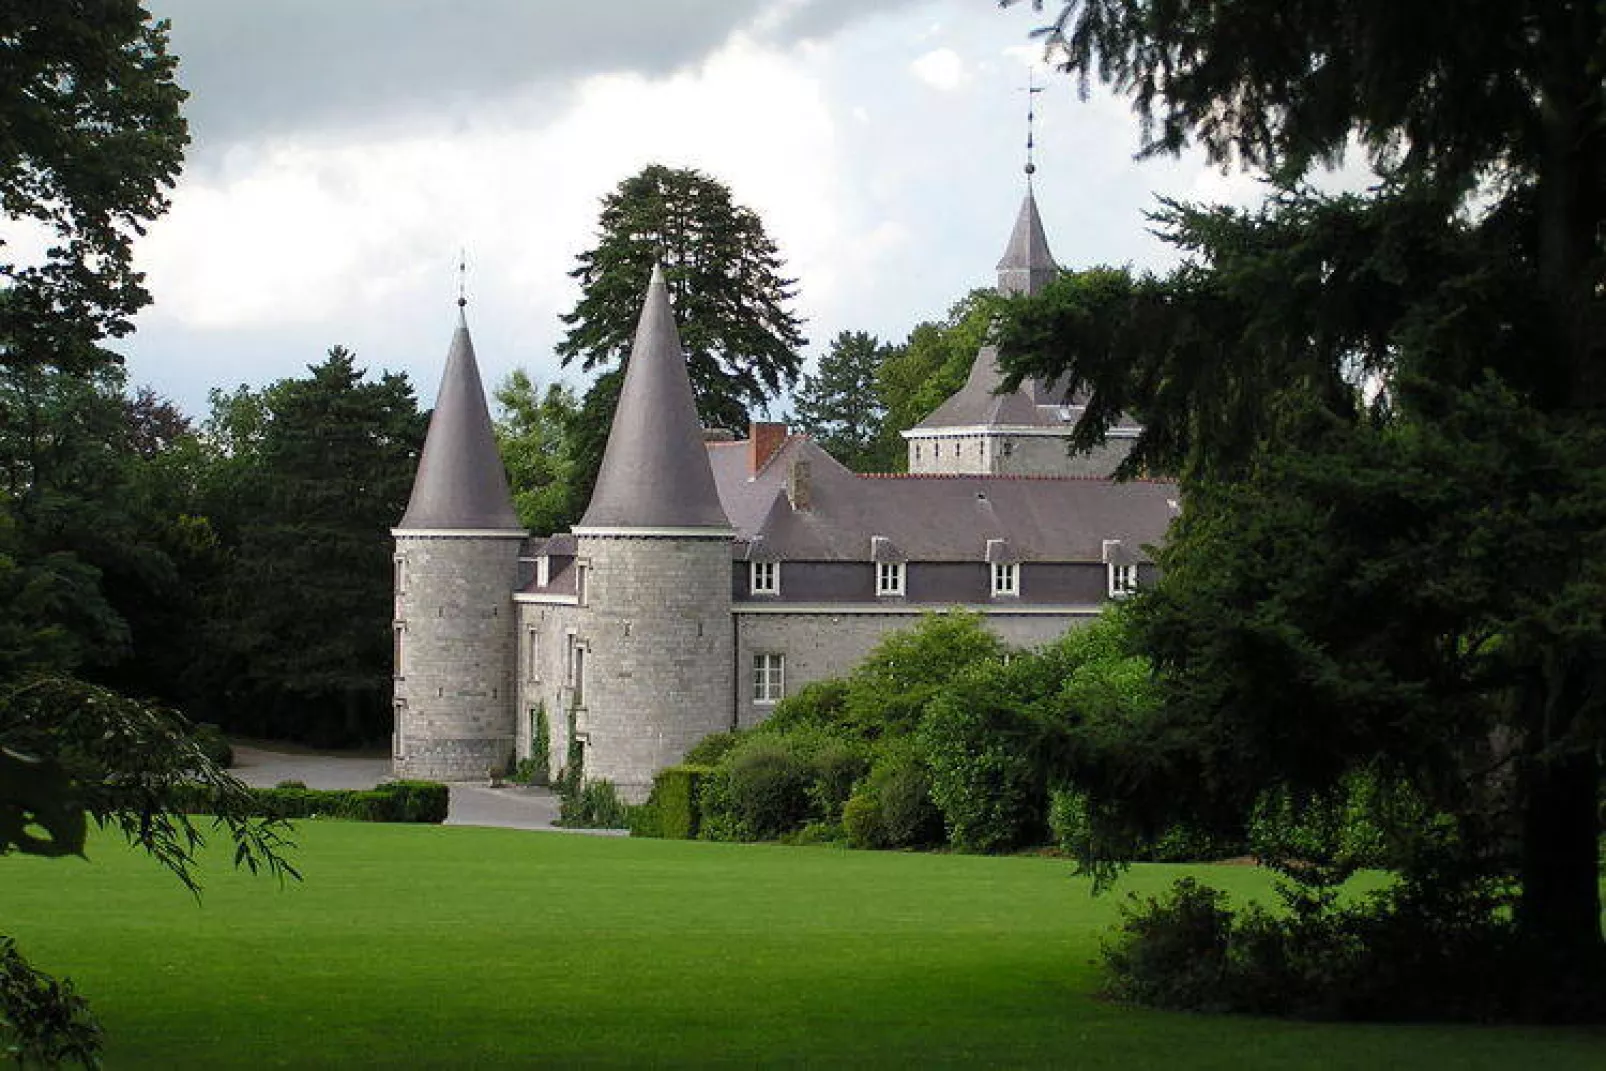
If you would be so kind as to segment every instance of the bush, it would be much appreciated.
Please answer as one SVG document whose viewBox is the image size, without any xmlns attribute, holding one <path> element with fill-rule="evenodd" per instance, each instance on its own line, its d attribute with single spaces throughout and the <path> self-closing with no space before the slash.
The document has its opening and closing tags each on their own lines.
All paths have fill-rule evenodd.
<svg viewBox="0 0 1606 1071">
<path fill-rule="evenodd" d="M 700 834 L 704 839 L 746 841 L 775 839 L 800 827 L 809 818 L 811 802 L 809 792 L 811 781 L 809 768 L 780 740 L 755 735 L 725 757 L 708 780 L 701 797 L 702 819 Z"/>
<path fill-rule="evenodd" d="M 746 734 L 739 729 L 726 732 L 717 732 L 707 735 L 689 750 L 681 761 L 681 765 L 711 767 L 716 765 L 745 738 Z"/>
<path fill-rule="evenodd" d="M 584 782 L 577 793 L 560 800 L 560 815 L 557 824 L 567 828 L 603 829 L 630 829 L 632 808 L 620 797 L 613 783 L 605 778 Z"/>
<path fill-rule="evenodd" d="M 945 693 L 932 701 L 918 737 L 931 771 L 931 797 L 943 814 L 953 846 L 962 850 L 986 852 L 1010 849 L 1040 838 L 1044 830 L 1047 806 L 1046 791 L 1018 732 L 1011 733 L 996 722 L 1008 713 L 979 709 L 957 694 Z"/>
<path fill-rule="evenodd" d="M 551 728 L 543 704 L 537 704 L 529 710 L 531 748 L 529 757 L 516 760 L 511 778 L 515 782 L 534 785 L 548 785 L 551 781 L 550 764 Z"/>
<path fill-rule="evenodd" d="M 1105 992 L 1110 997 L 1152 1007 L 1205 1011 L 1229 1010 L 1230 1004 L 1224 990 L 1233 919 L 1222 892 L 1187 877 L 1176 882 L 1163 897 L 1131 898 L 1123 908 L 1115 942 L 1104 944 L 1103 959 L 1109 976 Z"/>
<path fill-rule="evenodd" d="M 1188 822 L 1177 822 L 1162 828 L 1158 834 L 1136 834 L 1123 838 L 1119 851 L 1120 857 L 1128 861 L 1149 862 L 1202 862 L 1246 854 L 1247 847 L 1242 839 L 1214 834 L 1203 826 Z M 1087 859 L 1099 854 L 1094 848 L 1095 839 L 1107 850 L 1109 841 L 1095 836 L 1092 811 L 1086 794 L 1074 789 L 1063 788 L 1051 791 L 1048 821 L 1053 843 L 1062 851 L 1079 859 Z"/>
<path fill-rule="evenodd" d="M 647 803 L 632 811 L 631 831 L 633 835 L 659 837 L 670 839 L 692 839 L 697 836 L 700 822 L 700 803 L 703 786 L 714 771 L 711 767 L 682 764 L 661 769 L 656 776 Z"/>
<path fill-rule="evenodd" d="M 1259 857 L 1273 862 L 1294 861 L 1332 865 L 1344 868 L 1397 868 L 1408 864 L 1412 856 L 1423 848 L 1424 837 L 1432 837 L 1439 820 L 1414 789 L 1369 769 L 1349 772 L 1329 793 L 1296 797 L 1283 787 L 1265 791 L 1256 799 L 1248 829 L 1249 848 Z"/>
<path fill-rule="evenodd" d="M 893 748 L 882 755 L 868 777 L 844 809 L 842 822 L 850 846 L 858 848 L 891 849 L 928 847 L 942 843 L 945 838 L 942 816 L 930 797 L 930 773 L 911 746 Z"/>
<path fill-rule="evenodd" d="M 234 754 L 232 748 L 219 726 L 211 723 L 198 723 L 192 726 L 190 734 L 191 738 L 207 758 L 220 768 L 231 768 L 234 762 Z"/>
<path fill-rule="evenodd" d="M 273 788 L 255 788 L 250 791 L 260 816 L 279 819 L 329 818 L 378 822 L 439 824 L 446 819 L 449 807 L 449 788 L 442 783 L 423 781 L 393 781 L 381 783 L 372 790 L 311 790 L 300 781 L 285 781 Z M 197 813 L 210 813 L 211 799 L 198 788 L 184 808 Z"/>
</svg>

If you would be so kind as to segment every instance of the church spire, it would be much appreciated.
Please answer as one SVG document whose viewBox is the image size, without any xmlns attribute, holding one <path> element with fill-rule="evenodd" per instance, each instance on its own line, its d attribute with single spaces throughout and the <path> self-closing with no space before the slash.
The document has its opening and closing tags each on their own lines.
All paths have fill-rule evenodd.
<svg viewBox="0 0 1606 1071">
<path fill-rule="evenodd" d="M 1049 250 L 1029 178 L 1027 189 L 1005 252 L 997 267 L 999 292 L 1006 295 L 1035 294 L 1057 275 L 1059 269 Z"/>
<path fill-rule="evenodd" d="M 399 525 L 399 529 L 508 531 L 520 529 L 497 446 L 463 309 L 467 300 L 460 295 L 458 305 L 459 314 L 407 510 Z"/>
<path fill-rule="evenodd" d="M 731 527 L 720 503 L 699 425 L 694 398 L 661 267 L 655 265 L 639 320 L 602 463 L 590 504 L 576 531 L 583 535 L 585 529 L 702 529 L 727 530 Z"/>
</svg>

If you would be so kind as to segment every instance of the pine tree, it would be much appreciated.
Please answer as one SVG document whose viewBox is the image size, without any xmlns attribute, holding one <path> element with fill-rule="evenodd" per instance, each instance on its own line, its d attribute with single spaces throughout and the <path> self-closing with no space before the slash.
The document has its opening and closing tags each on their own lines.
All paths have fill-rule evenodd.
<svg viewBox="0 0 1606 1071">
<path fill-rule="evenodd" d="M 894 349 L 868 333 L 843 331 L 836 336 L 814 375 L 805 375 L 794 395 L 793 407 L 799 428 L 810 435 L 836 459 L 854 471 L 877 471 L 887 468 L 877 448 L 884 439 L 885 408 L 877 393 L 877 375 L 881 366 Z"/>
</svg>

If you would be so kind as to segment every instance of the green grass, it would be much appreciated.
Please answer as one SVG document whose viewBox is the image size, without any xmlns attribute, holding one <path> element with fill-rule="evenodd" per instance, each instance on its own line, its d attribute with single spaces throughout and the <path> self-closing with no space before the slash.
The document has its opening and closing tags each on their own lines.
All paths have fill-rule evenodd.
<svg viewBox="0 0 1606 1071">
<path fill-rule="evenodd" d="M 301 825 L 297 858 L 307 881 L 286 887 L 211 866 L 200 904 L 146 859 L 103 837 L 92 845 L 92 862 L 8 857 L 0 890 L 0 924 L 41 967 L 73 976 L 109 1029 L 109 1067 L 481 1067 L 538 1064 L 908 1066 L 951 1065 L 1118 1067 L 1592 1067 L 1606 1067 L 1606 1034 L 1595 1031 L 1316 1024 L 1158 1013 L 1099 1002 L 1093 960 L 1119 898 L 1093 898 L 1065 863 L 1048 859 L 910 855 L 581 837 L 494 830 L 326 822 Z M 1243 896 L 1265 891 L 1265 876 L 1247 868 L 1212 868 L 1208 878 Z M 1153 892 L 1190 867 L 1141 867 L 1124 886 Z"/>
</svg>

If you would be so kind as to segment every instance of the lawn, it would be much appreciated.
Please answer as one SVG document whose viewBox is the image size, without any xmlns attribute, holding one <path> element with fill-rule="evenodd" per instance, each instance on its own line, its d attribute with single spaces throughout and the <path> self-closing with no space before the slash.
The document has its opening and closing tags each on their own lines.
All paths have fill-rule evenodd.
<svg viewBox="0 0 1606 1071">
<path fill-rule="evenodd" d="M 1094 898 L 1063 861 L 645 841 L 494 830 L 318 822 L 299 827 L 297 858 L 307 881 L 285 887 L 211 866 L 199 904 L 150 862 L 104 837 L 92 844 L 91 861 L 6 858 L 0 923 L 42 967 L 74 977 L 109 1030 L 109 1067 L 218 1067 L 814 1064 L 819 1066 L 1332 1067 L 1606 1067 L 1606 1035 L 1598 1031 L 1313 1024 L 1158 1013 L 1111 1005 L 1095 998 L 1098 938 L 1115 915 L 1117 896 Z M 1139 867 L 1124 886 L 1154 891 L 1186 869 L 1247 895 L 1266 889 L 1265 876 L 1247 868 Z"/>
</svg>

